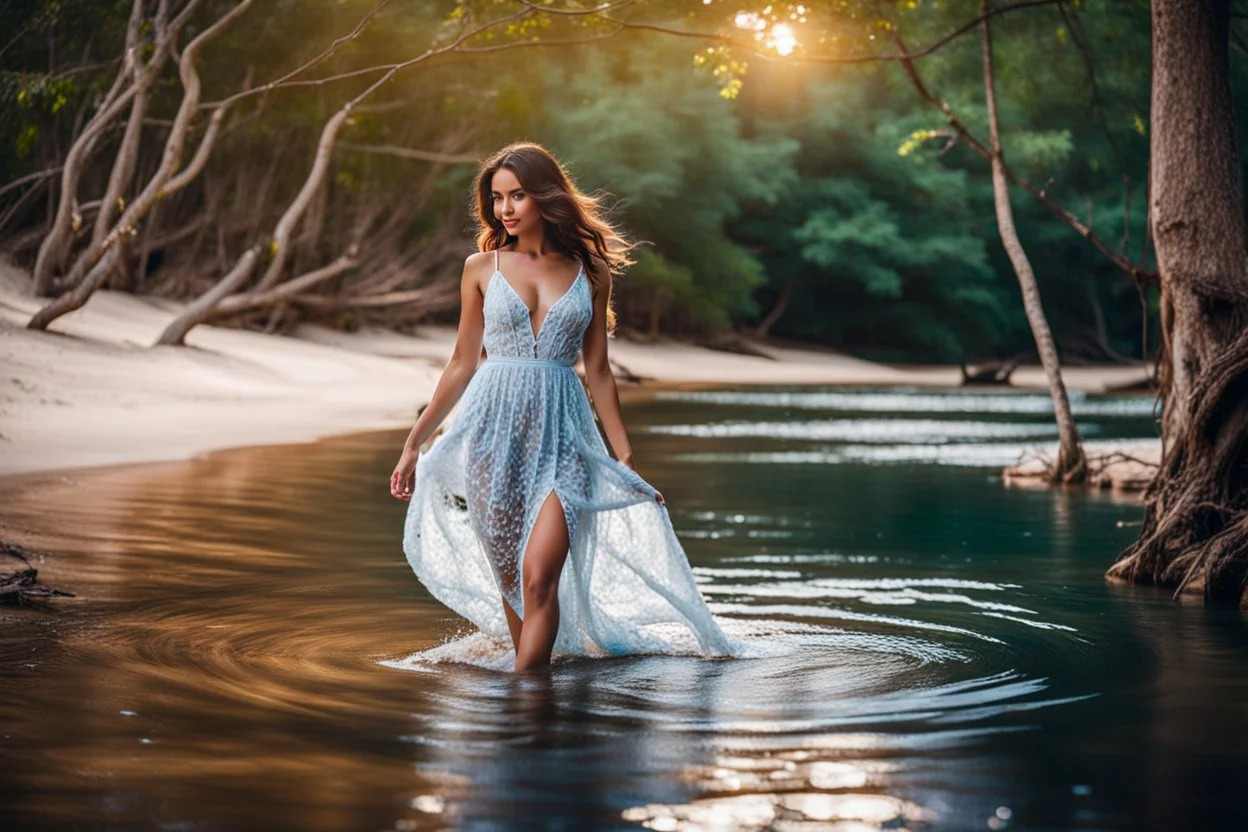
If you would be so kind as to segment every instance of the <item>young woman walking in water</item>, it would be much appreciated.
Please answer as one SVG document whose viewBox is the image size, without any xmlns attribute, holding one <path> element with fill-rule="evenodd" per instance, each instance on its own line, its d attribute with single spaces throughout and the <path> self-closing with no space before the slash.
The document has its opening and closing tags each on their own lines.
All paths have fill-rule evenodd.
<svg viewBox="0 0 1248 832">
<path fill-rule="evenodd" d="M 670 522 L 662 495 L 636 473 L 607 354 L 612 275 L 627 265 L 630 246 L 600 215 L 597 200 L 580 192 L 557 161 L 537 144 L 519 143 L 506 147 L 484 162 L 474 185 L 478 252 L 466 258 L 461 283 L 461 310 L 455 346 L 430 402 L 408 436 L 390 482 L 392 495 L 410 501 L 403 543 L 410 565 L 433 596 L 495 638 L 511 637 L 517 671 L 548 667 L 553 649 L 568 654 L 687 653 L 728 656 L 731 646 L 706 607 Z M 418 461 L 419 450 L 457 406 L 453 424 Z M 586 386 L 615 457 L 610 456 L 594 421 Z M 578 355 L 584 359 L 585 386 L 573 369 Z"/>
</svg>

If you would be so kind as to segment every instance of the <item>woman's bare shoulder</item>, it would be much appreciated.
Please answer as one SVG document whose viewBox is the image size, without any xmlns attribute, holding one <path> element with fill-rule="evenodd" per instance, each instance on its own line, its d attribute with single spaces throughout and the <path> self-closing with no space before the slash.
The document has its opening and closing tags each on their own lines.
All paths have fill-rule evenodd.
<svg viewBox="0 0 1248 832">
<path fill-rule="evenodd" d="M 480 293 L 484 295 L 486 288 L 494 270 L 494 252 L 474 252 L 465 258 L 462 280 L 462 285 L 475 285 Z"/>
</svg>

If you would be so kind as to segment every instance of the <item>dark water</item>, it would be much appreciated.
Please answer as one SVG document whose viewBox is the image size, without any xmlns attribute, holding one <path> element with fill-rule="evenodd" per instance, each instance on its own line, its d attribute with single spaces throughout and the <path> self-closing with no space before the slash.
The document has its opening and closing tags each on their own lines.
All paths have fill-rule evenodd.
<svg viewBox="0 0 1248 832">
<path fill-rule="evenodd" d="M 995 466 L 1052 437 L 1042 396 L 821 391 L 669 395 L 626 408 L 642 473 L 661 488 L 713 609 L 764 657 L 724 662 L 655 657 L 564 663 L 546 686 L 466 663 L 431 663 L 417 656 L 405 671 L 381 663 L 429 650 L 478 662 L 483 653 L 462 623 L 426 596 L 397 549 L 403 509 L 385 490 L 400 434 L 367 435 L 314 445 L 232 452 L 189 463 L 0 482 L 4 537 L 43 531 L 41 577 L 80 596 L 47 611 L 0 612 L 0 829 L 340 830 L 439 829 L 871 830 L 876 829 L 1239 829 L 1248 818 L 1239 790 L 1248 775 L 1248 638 L 1240 615 L 1177 604 L 1164 593 L 1105 585 L 1102 572 L 1134 534 L 1139 506 L 1113 494 L 1005 488 Z M 1147 402 L 1083 398 L 1075 403 L 1091 441 L 1151 435 Z"/>
</svg>

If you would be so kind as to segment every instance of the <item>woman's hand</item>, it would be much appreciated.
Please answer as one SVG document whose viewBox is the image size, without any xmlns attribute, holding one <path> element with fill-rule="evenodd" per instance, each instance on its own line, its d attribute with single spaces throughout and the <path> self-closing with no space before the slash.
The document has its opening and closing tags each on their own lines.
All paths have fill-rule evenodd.
<svg viewBox="0 0 1248 832">
<path fill-rule="evenodd" d="M 637 474 L 637 469 L 634 465 L 631 454 L 620 457 L 619 461 Z M 656 501 L 659 505 L 666 506 L 665 499 L 661 493 L 656 489 L 654 493 Z"/>
<path fill-rule="evenodd" d="M 418 453 L 405 448 L 390 478 L 390 491 L 393 497 L 400 500 L 409 501 L 414 487 L 414 482 Z"/>
</svg>

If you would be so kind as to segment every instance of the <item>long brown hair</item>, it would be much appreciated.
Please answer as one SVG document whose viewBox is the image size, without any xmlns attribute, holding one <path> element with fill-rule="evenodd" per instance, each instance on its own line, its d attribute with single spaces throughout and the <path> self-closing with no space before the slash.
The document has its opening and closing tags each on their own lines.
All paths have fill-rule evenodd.
<svg viewBox="0 0 1248 832">
<path fill-rule="evenodd" d="M 494 213 L 492 198 L 492 177 L 498 170 L 506 168 L 514 174 L 527 195 L 535 201 L 553 242 L 563 253 L 581 262 L 591 282 L 597 283 L 593 259 L 596 255 L 606 264 L 610 273 L 617 274 L 634 261 L 628 255 L 637 245 L 625 239 L 602 215 L 602 196 L 585 194 L 578 189 L 559 162 L 544 148 L 533 142 L 517 142 L 506 146 L 482 162 L 474 184 L 476 221 L 478 225 L 477 244 L 479 251 L 493 251 L 515 241 Z M 608 329 L 614 329 L 614 313 L 608 304 Z"/>
</svg>

